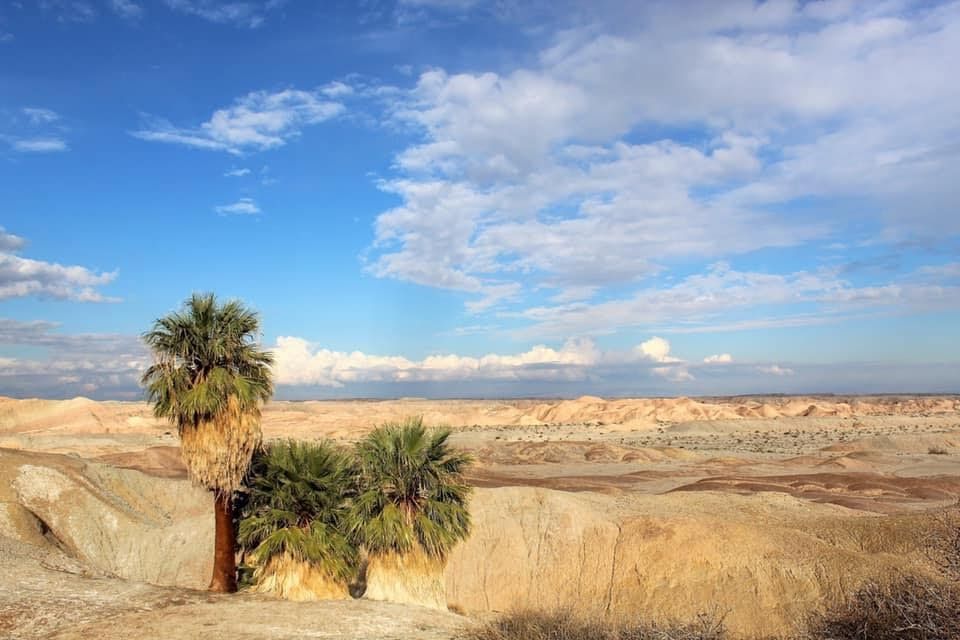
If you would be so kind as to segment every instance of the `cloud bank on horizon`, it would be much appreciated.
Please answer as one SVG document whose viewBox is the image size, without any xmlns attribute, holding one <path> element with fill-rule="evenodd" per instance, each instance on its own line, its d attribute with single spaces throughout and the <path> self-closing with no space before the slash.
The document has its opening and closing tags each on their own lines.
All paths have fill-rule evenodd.
<svg viewBox="0 0 960 640">
<path fill-rule="evenodd" d="M 960 52 L 960 3 L 848 0 L 618 3 L 387 0 L 336 10 L 294 0 L 235 3 L 207 0 L 45 2 L 0 10 L 0 46 L 50 74 L 36 85 L 22 81 L 27 66 L 0 72 L 12 91 L 0 101 L 1 194 L 6 201 L 0 245 L 0 394 L 135 397 L 137 375 L 148 359 L 136 335 L 192 290 L 212 289 L 260 308 L 282 395 L 532 395 L 576 392 L 673 395 L 698 393 L 960 391 L 960 85 L 952 80 Z M 129 55 L 124 62 L 95 56 L 60 69 L 39 50 L 53 37 L 62 55 L 95 39 Z M 107 103 L 112 82 L 129 88 L 126 104 Z M 101 88 L 76 92 L 75 77 L 101 77 Z M 172 32 L 184 58 L 166 46 Z"/>
</svg>

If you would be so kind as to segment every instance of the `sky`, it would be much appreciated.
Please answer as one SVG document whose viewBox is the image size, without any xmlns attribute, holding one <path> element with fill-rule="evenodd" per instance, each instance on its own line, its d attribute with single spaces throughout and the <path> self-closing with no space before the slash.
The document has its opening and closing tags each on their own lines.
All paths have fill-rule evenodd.
<svg viewBox="0 0 960 640">
<path fill-rule="evenodd" d="M 261 313 L 263 344 L 274 352 L 277 397 L 697 396 L 722 394 L 960 392 L 960 2 L 881 0 L 702 0 L 647 2 L 548 0 L 8 0 L 0 4 L 0 395 L 142 399 L 138 378 L 150 359 L 139 338 L 155 319 L 178 308 L 193 291 L 240 299 Z"/>
</svg>

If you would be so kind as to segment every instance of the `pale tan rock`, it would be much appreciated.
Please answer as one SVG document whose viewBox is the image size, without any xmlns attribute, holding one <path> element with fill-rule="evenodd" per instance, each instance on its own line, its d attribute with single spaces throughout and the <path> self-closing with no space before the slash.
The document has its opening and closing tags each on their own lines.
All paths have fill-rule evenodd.
<svg viewBox="0 0 960 640">
<path fill-rule="evenodd" d="M 0 503 L 6 503 L 4 511 L 12 523 L 11 514 L 17 514 L 16 527 L 8 527 L 4 534 L 24 542 L 40 544 L 41 540 L 26 526 L 28 514 L 72 555 L 93 569 L 106 574 L 153 584 L 203 588 L 208 584 L 212 568 L 213 521 L 212 500 L 209 493 L 182 480 L 165 480 L 129 470 L 117 469 L 68 457 L 8 451 L 0 452 L 0 489 Z"/>
<path fill-rule="evenodd" d="M 446 597 L 452 609 L 473 612 L 568 608 L 587 615 L 630 616 L 663 621 L 689 621 L 705 611 L 725 615 L 728 628 L 737 635 L 777 635 L 799 630 L 805 616 L 869 578 L 917 567 L 917 558 L 901 552 L 911 524 L 866 553 L 855 532 L 876 528 L 881 519 L 831 505 L 810 504 L 782 494 L 731 495 L 711 493 L 634 496 L 627 500 L 592 494 L 578 494 L 534 488 L 510 487 L 476 491 L 471 503 L 474 525 L 472 536 L 452 552 L 446 570 Z M 817 528 L 840 521 L 850 537 L 846 539 L 819 537 Z"/>
</svg>

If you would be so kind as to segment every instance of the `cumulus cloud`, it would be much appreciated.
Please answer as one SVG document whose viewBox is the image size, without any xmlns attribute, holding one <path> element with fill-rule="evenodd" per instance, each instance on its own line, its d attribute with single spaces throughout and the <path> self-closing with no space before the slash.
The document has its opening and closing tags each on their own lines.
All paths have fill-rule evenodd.
<svg viewBox="0 0 960 640">
<path fill-rule="evenodd" d="M 655 336 L 639 345 L 636 349 L 641 355 L 655 362 L 663 363 L 670 362 L 678 362 L 680 360 L 669 355 L 671 348 L 670 342 L 665 339 Z"/>
<path fill-rule="evenodd" d="M 97 272 L 81 266 L 66 266 L 55 263 L 21 257 L 16 254 L 25 244 L 24 239 L 0 229 L 0 300 L 12 298 L 32 296 L 84 302 L 114 302 L 116 298 L 105 296 L 98 289 L 112 282 L 117 277 L 117 272 Z"/>
<path fill-rule="evenodd" d="M 256 91 L 239 98 L 231 106 L 216 110 L 210 118 L 195 128 L 178 127 L 164 120 L 149 119 L 144 128 L 130 133 L 135 137 L 149 141 L 178 144 L 196 148 L 228 152 L 234 154 L 264 150 L 279 147 L 301 134 L 304 128 L 331 119 L 344 111 L 344 105 L 328 99 L 321 91 L 307 91 L 288 89 L 277 92 Z"/>
<path fill-rule="evenodd" d="M 584 381 L 610 374 L 637 377 L 654 376 L 674 382 L 686 382 L 694 379 L 683 360 L 670 355 L 670 342 L 656 336 L 628 351 L 601 351 L 591 339 L 569 339 L 558 348 L 538 344 L 525 351 L 513 354 L 492 353 L 478 357 L 449 354 L 437 354 L 418 360 L 392 355 L 373 355 L 358 351 L 344 352 L 324 349 L 299 337 L 279 337 L 273 351 L 276 359 L 275 372 L 277 384 L 319 386 L 339 388 L 349 384 L 360 383 L 521 381 L 540 382 Z"/>
<path fill-rule="evenodd" d="M 236 169 L 232 169 L 224 173 L 224 177 L 243 177 L 250 174 L 251 170 L 248 168 L 240 168 Z"/>
<path fill-rule="evenodd" d="M 478 358 L 451 354 L 430 356 L 418 361 L 399 356 L 385 356 L 371 355 L 360 352 L 339 352 L 317 347 L 298 337 L 279 337 L 274 352 L 276 361 L 275 373 L 278 384 L 314 385 L 338 387 L 351 382 L 478 380 L 534 379 L 538 380 L 583 379 L 587 368 L 597 363 L 600 355 L 591 341 L 567 341 L 560 350 L 538 345 L 523 353 L 511 355 L 489 354 Z"/>
<path fill-rule="evenodd" d="M 223 205 L 215 207 L 215 211 L 222 215 L 251 215 L 260 213 L 261 211 L 258 205 L 250 198 L 240 198 L 237 202 L 227 205 Z"/>
</svg>

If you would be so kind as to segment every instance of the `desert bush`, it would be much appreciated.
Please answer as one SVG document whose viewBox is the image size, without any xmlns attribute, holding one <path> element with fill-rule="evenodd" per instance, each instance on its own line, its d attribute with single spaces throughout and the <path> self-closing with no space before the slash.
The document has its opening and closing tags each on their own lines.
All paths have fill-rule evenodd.
<svg viewBox="0 0 960 640">
<path fill-rule="evenodd" d="M 550 613 L 529 611 L 521 611 L 506 615 L 470 631 L 466 640 L 721 640 L 726 637 L 721 617 L 708 614 L 700 615 L 697 620 L 689 624 L 662 625 L 639 621 L 616 621 L 598 618 L 582 618 L 567 612 Z"/>
<path fill-rule="evenodd" d="M 252 576 L 254 584 L 266 578 L 272 567 L 301 563 L 307 564 L 322 572 L 335 582 L 346 583 L 356 571 L 357 549 L 346 532 L 349 503 L 355 492 L 353 462 L 349 454 L 330 442 L 309 442 L 286 440 L 272 443 L 255 456 L 248 479 L 248 490 L 244 500 L 239 528 L 239 542 L 244 553 L 254 561 L 255 570 Z"/>
<path fill-rule="evenodd" d="M 931 563 L 935 565 L 946 578 L 954 582 L 960 582 L 960 505 L 955 504 L 933 514 L 932 522 L 923 539 L 924 552 Z"/>
<path fill-rule="evenodd" d="M 809 638 L 816 640 L 955 640 L 960 637 L 960 593 L 955 586 L 922 576 L 906 575 L 887 583 L 868 582 L 845 602 L 816 617 L 811 623 Z"/>
<path fill-rule="evenodd" d="M 928 450 L 928 454 L 935 455 L 948 455 L 948 450 L 941 446 L 931 446 Z"/>
</svg>

